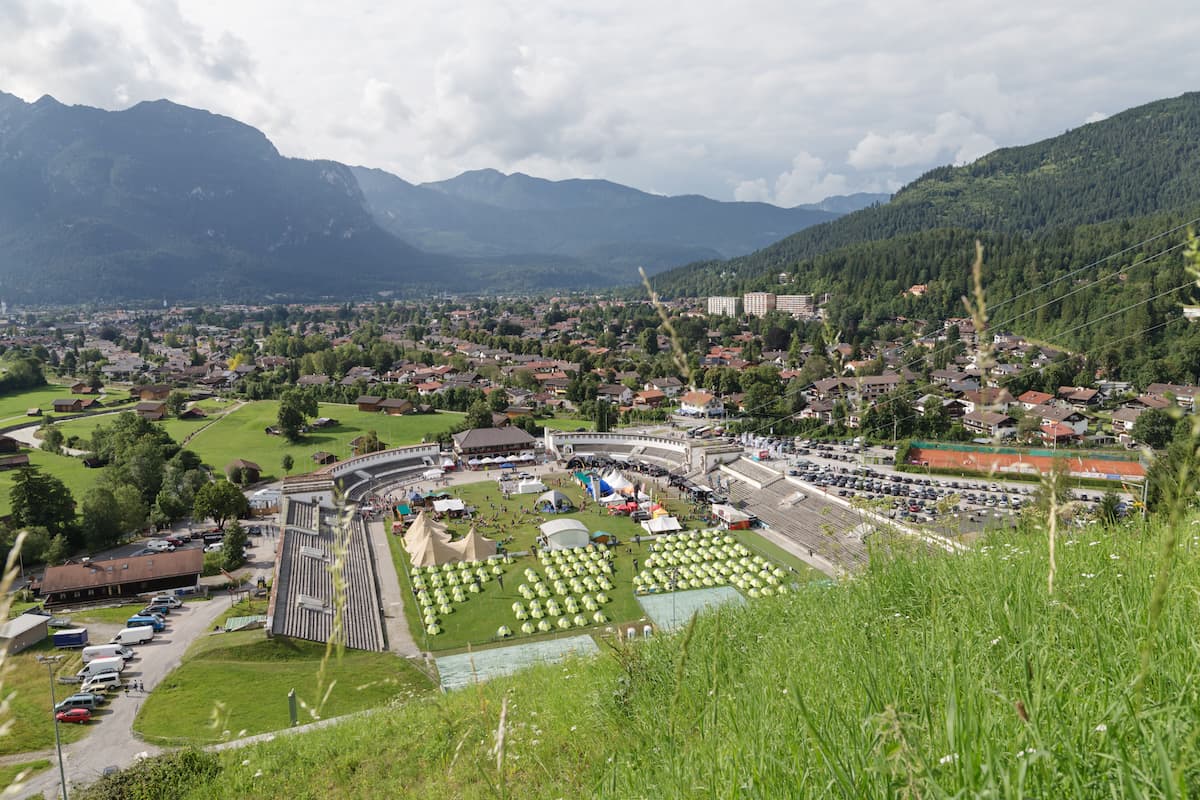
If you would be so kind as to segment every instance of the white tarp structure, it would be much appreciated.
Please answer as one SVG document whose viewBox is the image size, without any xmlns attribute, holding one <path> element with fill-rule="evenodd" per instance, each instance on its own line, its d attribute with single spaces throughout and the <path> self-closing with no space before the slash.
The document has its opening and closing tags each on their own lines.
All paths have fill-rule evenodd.
<svg viewBox="0 0 1200 800">
<path fill-rule="evenodd" d="M 541 492 L 545 492 L 547 488 L 542 481 L 534 479 L 535 480 L 523 480 L 519 482 L 516 490 L 516 494 L 524 494 Z"/>
<path fill-rule="evenodd" d="M 682 526 L 675 517 L 667 515 L 654 517 L 641 523 L 642 528 L 651 534 L 664 533 L 682 530 Z"/>
<path fill-rule="evenodd" d="M 627 498 L 625 496 L 615 493 L 603 497 L 598 501 L 604 505 L 610 505 L 619 504 L 627 502 Z"/>
<path fill-rule="evenodd" d="M 590 533 L 586 525 L 577 519 L 557 519 L 543 523 L 540 527 L 544 541 L 545 548 L 551 550 L 584 547 L 590 543 Z"/>
<path fill-rule="evenodd" d="M 633 490 L 634 484 L 626 478 L 618 471 L 612 470 L 601 478 L 615 492 L 625 493 Z"/>
<path fill-rule="evenodd" d="M 483 561 L 497 554 L 497 543 L 479 534 L 473 525 L 467 535 L 459 542 L 453 544 L 458 547 L 462 560 L 467 561 Z"/>
<path fill-rule="evenodd" d="M 535 505 L 539 507 L 546 505 L 556 509 L 561 508 L 573 508 L 574 505 L 570 498 L 563 492 L 555 490 L 551 490 L 546 492 L 537 498 Z"/>
<path fill-rule="evenodd" d="M 445 472 L 440 469 L 435 468 L 424 471 L 423 478 L 429 480 L 440 478 L 444 476 Z"/>
<path fill-rule="evenodd" d="M 458 498 L 448 498 L 450 499 L 434 500 L 434 511 L 439 513 L 456 512 L 464 512 L 466 509 L 464 501 Z"/>
</svg>

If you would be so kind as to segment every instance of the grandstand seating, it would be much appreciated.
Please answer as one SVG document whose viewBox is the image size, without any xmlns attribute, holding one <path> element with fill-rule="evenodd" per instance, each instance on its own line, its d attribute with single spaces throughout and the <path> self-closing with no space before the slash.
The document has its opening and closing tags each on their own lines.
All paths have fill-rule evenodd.
<svg viewBox="0 0 1200 800">
<path fill-rule="evenodd" d="M 278 552 L 270 633 L 324 643 L 335 635 L 335 587 L 333 567 L 339 565 L 344 589 L 339 638 L 348 648 L 383 651 L 385 644 L 374 564 L 365 524 L 356 514 L 344 530 L 337 526 L 336 512 L 313 505 L 289 500 L 286 526 Z"/>
</svg>

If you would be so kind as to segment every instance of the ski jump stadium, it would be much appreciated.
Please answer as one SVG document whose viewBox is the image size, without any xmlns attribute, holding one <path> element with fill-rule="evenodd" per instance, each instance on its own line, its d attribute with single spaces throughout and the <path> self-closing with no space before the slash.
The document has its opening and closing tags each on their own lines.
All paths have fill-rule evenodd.
<svg viewBox="0 0 1200 800">
<path fill-rule="evenodd" d="M 266 628 L 270 634 L 325 643 L 334 632 L 351 648 L 380 651 L 389 649 L 380 584 L 380 570 L 392 570 L 391 563 L 378 564 L 368 527 L 357 511 L 360 502 L 371 495 L 384 495 L 425 480 L 427 471 L 441 466 L 445 456 L 436 442 L 376 452 L 331 464 L 311 473 L 284 479 L 280 511 L 280 534 Z M 933 547 L 952 551 L 962 548 L 957 543 L 895 523 L 744 456 L 740 446 L 637 433 L 546 431 L 536 450 L 537 461 L 563 464 L 572 459 L 592 456 L 654 463 L 696 484 L 719 481 L 732 503 L 764 524 L 757 532 L 817 569 L 834 577 L 858 571 L 868 560 L 868 537 L 876 528 L 890 527 Z M 339 560 L 345 601 L 342 614 L 335 614 L 335 582 L 329 566 Z M 337 524 L 340 513 L 346 513 L 348 524 Z"/>
</svg>

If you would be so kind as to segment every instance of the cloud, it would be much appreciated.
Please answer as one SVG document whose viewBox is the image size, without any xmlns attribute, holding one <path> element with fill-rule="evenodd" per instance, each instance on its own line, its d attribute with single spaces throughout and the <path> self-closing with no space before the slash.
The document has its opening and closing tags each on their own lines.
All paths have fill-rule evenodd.
<svg viewBox="0 0 1200 800">
<path fill-rule="evenodd" d="M 1084 124 L 1088 124 L 1102 121 L 1108 118 L 1109 115 L 1100 111 L 1092 111 L 1084 120 Z"/>
<path fill-rule="evenodd" d="M 62 100 L 111 108 L 161 96 L 236 117 L 263 129 L 283 153 L 385 167 L 410 180 L 433 180 L 482 166 L 554 177 L 597 176 L 657 191 L 793 203 L 844 191 L 891 189 L 942 163 L 970 161 L 998 145 L 1026 144 L 1076 126 L 1097 108 L 1115 110 L 1197 88 L 1200 68 L 1192 55 L 1200 27 L 1193 0 L 1160 0 L 1154 12 L 1170 24 L 1145 25 L 1145 9 L 1130 3 L 961 0 L 953 6 L 910 0 L 871 4 L 871 12 L 832 0 L 755 0 L 747 6 L 695 0 L 682 15 L 676 6 L 621 0 L 553 0 L 532 4 L 509 0 L 392 3 L 342 0 L 333 14 L 325 0 L 106 0 L 103 4 L 62 0 L 0 0 L 0 88 L 31 100 L 47 92 Z"/>
<path fill-rule="evenodd" d="M 950 153 L 955 164 L 967 163 L 996 148 L 996 144 L 989 136 L 975 129 L 975 124 L 963 114 L 956 112 L 944 112 L 937 115 L 931 130 L 925 132 L 899 131 L 883 134 L 872 132 L 863 137 L 847 155 L 847 163 L 861 171 L 909 167 L 933 163 Z"/>
</svg>

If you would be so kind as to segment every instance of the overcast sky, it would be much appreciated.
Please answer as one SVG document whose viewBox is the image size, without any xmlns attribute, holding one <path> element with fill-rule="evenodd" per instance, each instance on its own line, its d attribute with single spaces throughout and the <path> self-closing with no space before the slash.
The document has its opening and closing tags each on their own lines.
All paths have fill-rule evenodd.
<svg viewBox="0 0 1200 800">
<path fill-rule="evenodd" d="M 162 97 L 235 117 L 262 129 L 285 155 L 326 158 L 384 168 L 412 181 L 437 180 L 483 166 L 552 178 L 599 177 L 666 194 L 694 193 L 791 205 L 855 191 L 890 191 L 932 166 L 971 160 L 997 147 L 1034 141 L 1144 102 L 1200 88 L 1200 18 L 1196 0 L 940 0 L 673 2 L 575 0 L 571 2 L 300 0 L 0 0 L 0 89 L 31 100 L 48 93 L 63 101 L 115 108 Z"/>
</svg>

